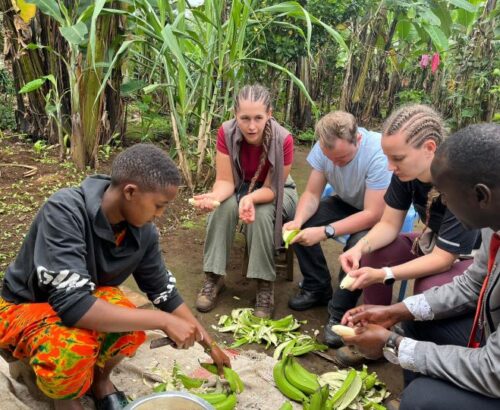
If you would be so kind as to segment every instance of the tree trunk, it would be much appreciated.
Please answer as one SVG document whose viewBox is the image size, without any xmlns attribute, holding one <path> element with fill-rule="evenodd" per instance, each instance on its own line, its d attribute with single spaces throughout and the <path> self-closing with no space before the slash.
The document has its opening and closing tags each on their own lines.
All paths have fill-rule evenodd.
<svg viewBox="0 0 500 410">
<path fill-rule="evenodd" d="M 302 130 L 310 126 L 311 122 L 311 107 L 309 102 L 303 94 L 297 89 L 296 91 L 297 95 L 295 99 L 295 111 L 293 117 L 293 125 L 298 129 Z M 308 92 L 310 91 L 310 64 L 308 57 L 300 57 L 297 59 L 296 70 L 296 74 L 303 83 Z"/>
<path fill-rule="evenodd" d="M 41 138 L 48 135 L 49 127 L 49 121 L 45 113 L 45 101 L 44 96 L 48 91 L 48 86 L 44 86 L 33 92 L 22 95 L 17 93 L 25 84 L 44 75 L 44 65 L 45 53 L 40 50 L 23 50 L 24 45 L 31 43 L 36 43 L 33 33 L 36 16 L 30 25 L 26 23 L 13 11 L 11 0 L 0 0 L 0 9 L 4 14 L 3 22 L 5 33 L 5 59 L 11 64 L 16 92 L 17 107 L 15 111 L 16 122 L 18 131 L 26 134 L 35 138 Z"/>
<path fill-rule="evenodd" d="M 90 47 L 87 51 L 85 69 L 78 80 L 78 92 L 80 101 L 79 108 L 82 132 L 73 137 L 84 139 L 77 146 L 85 151 L 75 154 L 78 158 L 85 158 L 84 166 L 89 165 L 93 167 L 97 165 L 99 144 L 109 142 L 115 130 L 119 128 L 121 124 L 122 106 L 120 98 L 120 86 L 122 77 L 120 68 L 116 68 L 110 81 L 115 87 L 106 87 L 104 92 L 98 95 L 103 76 L 103 70 L 100 66 L 93 68 Z M 119 16 L 101 15 L 97 19 L 96 32 L 95 57 L 97 61 L 105 61 L 107 57 L 110 41 L 118 35 Z"/>
</svg>

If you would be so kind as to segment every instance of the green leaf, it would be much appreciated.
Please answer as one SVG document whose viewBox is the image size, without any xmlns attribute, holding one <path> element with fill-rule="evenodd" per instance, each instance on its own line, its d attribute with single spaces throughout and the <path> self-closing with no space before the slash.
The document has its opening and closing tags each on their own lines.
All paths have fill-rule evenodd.
<svg viewBox="0 0 500 410">
<path fill-rule="evenodd" d="M 450 37 L 451 32 L 451 28 L 453 24 L 453 21 L 450 12 L 446 6 L 446 5 L 442 3 L 438 3 L 434 9 L 433 10 L 435 14 L 440 20 L 440 27 L 447 37 Z"/>
<path fill-rule="evenodd" d="M 465 10 L 469 12 L 475 13 L 478 10 L 477 6 L 475 6 L 468 1 L 466 0 L 449 0 L 449 4 L 450 3 L 457 7 Z"/>
<path fill-rule="evenodd" d="M 411 31 L 412 25 L 409 21 L 405 20 L 400 20 L 397 24 L 396 31 L 397 29 L 398 39 L 404 41 L 408 41 Z"/>
<path fill-rule="evenodd" d="M 175 35 L 174 34 L 171 25 L 166 25 L 162 31 L 162 36 L 164 41 L 164 45 L 175 57 L 178 63 L 184 72 L 188 81 L 192 84 L 192 80 L 188 70 L 187 65 L 180 47 Z"/>
<path fill-rule="evenodd" d="M 317 112 L 317 107 L 315 103 L 312 99 L 305 87 L 304 83 L 290 71 L 284 67 L 266 60 L 255 58 L 243 58 L 243 60 L 255 61 L 272 67 L 281 71 L 289 76 L 294 83 L 301 91 L 310 103 L 312 108 L 315 113 Z"/>
<path fill-rule="evenodd" d="M 448 40 L 441 29 L 439 27 L 431 25 L 423 24 L 423 28 L 431 38 L 432 42 L 436 48 L 440 51 L 444 51 L 448 49 Z"/>
<path fill-rule="evenodd" d="M 419 15 L 420 18 L 424 24 L 427 23 L 431 25 L 438 26 L 442 23 L 441 22 L 440 19 L 431 11 L 426 9 L 424 11 L 423 9 Z"/>
<path fill-rule="evenodd" d="M 44 78 L 42 79 L 49 80 L 54 86 L 58 86 L 57 85 L 55 78 L 52 74 L 50 74 L 41 78 Z"/>
<path fill-rule="evenodd" d="M 123 83 L 120 88 L 120 92 L 123 96 L 127 96 L 130 95 L 146 86 L 146 81 L 134 79 L 126 83 Z"/>
<path fill-rule="evenodd" d="M 58 24 L 64 25 L 66 23 L 61 13 L 58 3 L 54 0 L 27 0 L 26 2 L 31 4 L 35 4 L 43 13 L 52 17 L 60 23 Z"/>
<path fill-rule="evenodd" d="M 83 22 L 79 22 L 74 25 L 67 27 L 60 27 L 59 29 L 64 38 L 71 44 L 76 45 L 80 45 L 86 42 L 86 36 L 88 32 L 87 26 Z"/>
<path fill-rule="evenodd" d="M 38 89 L 45 83 L 46 79 L 47 78 L 39 78 L 29 82 L 22 87 L 19 92 L 20 94 L 27 93 L 34 91 Z"/>
</svg>

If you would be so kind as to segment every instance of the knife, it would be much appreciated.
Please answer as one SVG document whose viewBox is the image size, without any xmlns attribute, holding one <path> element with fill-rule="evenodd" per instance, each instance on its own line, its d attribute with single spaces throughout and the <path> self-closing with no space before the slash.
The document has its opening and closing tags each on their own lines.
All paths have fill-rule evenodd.
<svg viewBox="0 0 500 410">
<path fill-rule="evenodd" d="M 166 337 L 162 337 L 155 339 L 153 339 L 150 343 L 150 349 L 154 349 L 160 347 L 167 346 L 171 346 L 175 348 L 176 348 L 176 344 L 175 343 L 172 339 L 167 336 Z"/>
</svg>

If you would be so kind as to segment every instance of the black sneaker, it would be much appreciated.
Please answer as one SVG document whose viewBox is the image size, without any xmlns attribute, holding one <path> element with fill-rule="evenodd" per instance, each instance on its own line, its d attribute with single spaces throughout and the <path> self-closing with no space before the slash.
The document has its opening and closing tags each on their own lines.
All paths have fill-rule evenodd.
<svg viewBox="0 0 500 410">
<path fill-rule="evenodd" d="M 330 300 L 332 296 L 332 293 L 325 294 L 324 292 L 317 292 L 309 291 L 304 289 L 300 289 L 298 293 L 294 296 L 290 298 L 288 302 L 288 306 L 292 309 L 297 311 L 301 311 L 306 310 L 314 306 L 318 306 L 327 305 Z"/>
<path fill-rule="evenodd" d="M 344 344 L 341 337 L 336 333 L 331 330 L 331 327 L 335 325 L 340 325 L 340 321 L 336 320 L 337 319 L 330 318 L 324 329 L 324 336 L 325 342 L 329 347 L 337 349 L 343 346 Z"/>
</svg>

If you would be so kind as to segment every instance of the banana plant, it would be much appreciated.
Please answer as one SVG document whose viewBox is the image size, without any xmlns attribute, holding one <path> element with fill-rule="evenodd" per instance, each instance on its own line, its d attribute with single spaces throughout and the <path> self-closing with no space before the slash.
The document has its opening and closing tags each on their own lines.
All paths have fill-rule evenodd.
<svg viewBox="0 0 500 410">
<path fill-rule="evenodd" d="M 62 114 L 62 98 L 64 94 L 61 94 L 58 89 L 58 85 L 54 76 L 51 74 L 31 81 L 24 85 L 19 91 L 20 94 L 23 94 L 35 91 L 39 89 L 47 82 L 49 82 L 51 86 L 45 97 L 45 110 L 51 122 L 50 126 L 55 128 L 56 133 L 58 137 L 59 147 L 59 159 L 62 160 L 65 154 L 65 148 L 64 139 L 67 132 L 64 130 Z"/>
<path fill-rule="evenodd" d="M 117 51 L 104 77 L 100 92 L 102 93 L 107 80 L 117 66 L 122 55 L 127 55 L 148 72 L 142 92 L 165 94 L 171 123 L 175 150 L 184 179 L 191 190 L 204 183 L 213 162 L 212 124 L 215 119 L 219 123 L 228 117 L 232 103 L 232 97 L 244 80 L 246 67 L 250 61 L 273 67 L 287 75 L 306 96 L 313 103 L 302 82 L 289 70 L 270 61 L 255 58 L 254 46 L 247 29 L 251 27 L 258 31 L 263 30 L 263 24 L 258 17 L 264 15 L 273 15 L 272 24 L 287 16 L 306 26 L 306 31 L 294 24 L 287 23 L 290 28 L 303 34 L 308 48 L 313 24 L 325 29 L 335 41 L 344 42 L 337 32 L 309 14 L 298 2 L 284 2 L 279 5 L 258 9 L 258 1 L 242 0 L 219 0 L 205 1 L 203 5 L 192 7 L 187 0 L 167 1 L 131 0 L 126 11 L 107 8 L 105 13 L 117 13 L 126 15 L 130 35 Z"/>
<path fill-rule="evenodd" d="M 98 59 L 102 61 L 109 50 L 110 40 L 108 36 L 112 30 L 113 23 L 109 17 L 99 16 L 107 0 L 90 1 L 86 0 L 68 4 L 61 0 L 26 0 L 27 3 L 34 5 L 44 14 L 50 17 L 56 24 L 60 35 L 66 44 L 65 51 L 55 50 L 46 44 L 29 44 L 30 49 L 43 49 L 56 55 L 64 76 L 68 77 L 67 90 L 70 97 L 70 108 L 69 112 L 71 125 L 70 140 L 72 159 L 80 170 L 89 165 L 95 165 L 97 158 L 98 146 L 101 141 L 106 142 L 104 136 L 110 129 L 109 119 L 110 115 L 106 113 L 106 95 L 96 95 L 102 83 L 102 67 L 90 66 L 89 62 Z"/>
</svg>

